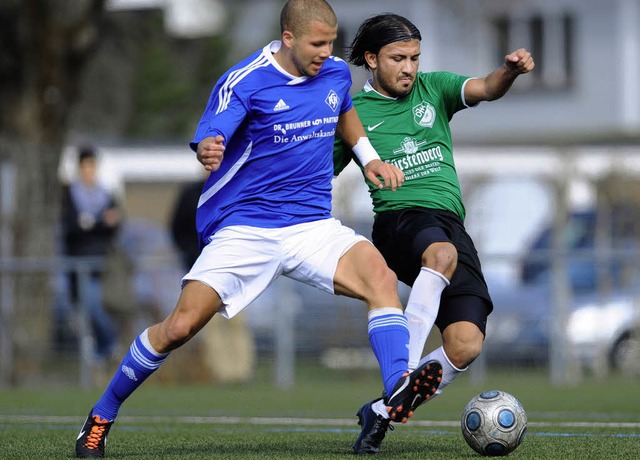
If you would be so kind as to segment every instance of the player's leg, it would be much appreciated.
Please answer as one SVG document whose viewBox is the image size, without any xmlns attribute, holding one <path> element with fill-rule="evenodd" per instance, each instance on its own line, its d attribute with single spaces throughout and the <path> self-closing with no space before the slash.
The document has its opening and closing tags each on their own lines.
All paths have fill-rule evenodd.
<svg viewBox="0 0 640 460">
<path fill-rule="evenodd" d="M 428 359 L 420 360 L 428 335 L 437 317 L 441 292 L 449 283 L 445 277 L 435 270 L 423 267 L 413 285 L 405 313 L 410 333 L 409 358 L 408 367 L 410 372 L 432 361 L 442 364 L 444 373 L 444 356 L 430 355 Z M 353 446 L 354 451 L 358 454 L 367 454 L 379 452 L 381 444 L 390 425 L 390 420 L 386 402 L 382 397 L 364 404 L 359 410 L 357 416 L 362 429 L 360 434 Z M 412 410 L 427 399 L 426 398 L 418 402 Z M 431 244 L 432 249 L 435 244 Z M 442 385 L 441 381 L 438 386 Z M 439 391 L 439 387 L 435 394 Z"/>
<path fill-rule="evenodd" d="M 257 298 L 280 273 L 280 260 L 273 255 L 279 251 L 279 243 L 264 237 L 266 231 L 240 227 L 227 227 L 216 234 L 210 243 L 206 246 L 190 271 L 183 279 L 183 287 L 174 311 L 163 321 L 149 328 L 135 339 L 109 385 L 94 407 L 81 431 L 76 443 L 76 457 L 103 457 L 106 436 L 123 402 L 150 375 L 162 364 L 169 353 L 191 339 L 217 312 L 229 318 L 240 312 L 243 308 Z"/>
<path fill-rule="evenodd" d="M 457 263 L 457 252 L 451 243 L 443 241 L 447 239 L 442 229 L 434 227 L 428 227 L 417 234 L 412 246 L 414 252 L 426 246 L 420 259 L 422 266 L 413 284 L 404 314 L 408 321 L 408 328 L 410 333 L 408 371 L 412 371 L 432 361 L 442 364 L 444 373 L 444 356 L 432 354 L 426 359 L 421 360 L 425 344 L 439 311 L 441 294 L 452 276 Z M 358 412 L 359 423 L 364 428 L 354 447 L 360 453 L 378 452 L 389 424 L 387 408 L 384 399 L 377 399 L 363 405 Z M 390 242 L 384 246 L 390 251 L 396 243 Z M 396 246 L 395 251 L 403 252 L 402 248 Z M 418 401 L 412 410 L 425 400 Z M 417 259 L 415 254 L 413 260 Z M 442 385 L 441 381 L 438 388 Z"/>
<path fill-rule="evenodd" d="M 429 333 L 434 325 L 440 306 L 440 300 L 443 290 L 448 286 L 457 264 L 457 252 L 452 243 L 443 240 L 447 237 L 441 228 L 432 227 L 422 230 L 416 237 L 412 246 L 419 248 L 427 245 L 421 257 L 421 269 L 412 285 L 406 308 L 404 313 L 408 320 L 410 335 L 409 358 L 409 370 L 413 370 L 419 365 Z"/>
<path fill-rule="evenodd" d="M 390 212 L 379 216 L 374 224 L 373 239 L 389 265 L 402 281 L 413 286 L 404 315 L 407 319 L 410 333 L 408 371 L 413 370 L 417 368 L 429 332 L 437 315 L 441 292 L 448 283 L 448 279 L 441 274 L 452 272 L 455 267 L 456 258 L 449 255 L 446 235 L 434 226 L 438 223 L 429 214 L 422 212 Z M 369 454 L 378 452 L 391 422 L 386 398 L 378 398 L 363 405 L 357 412 L 358 422 L 362 429 L 353 446 L 355 454 Z M 416 406 L 425 399 L 415 402 Z M 420 231 L 424 228 L 433 230 Z M 386 388 L 384 394 L 389 394 Z M 413 406 L 408 411 L 413 412 Z"/>
<path fill-rule="evenodd" d="M 222 305 L 219 295 L 210 286 L 198 281 L 187 281 L 184 286 L 174 309 L 162 322 L 150 327 L 141 333 L 134 341 L 103 395 L 94 406 L 94 415 L 98 415 L 110 421 L 114 420 L 121 405 L 128 396 L 150 375 L 162 364 L 169 353 L 185 343 L 190 339 L 209 321 Z"/>
<path fill-rule="evenodd" d="M 409 369 L 423 366 L 428 360 L 420 361 L 428 335 L 438 314 L 441 295 L 453 274 L 457 265 L 457 252 L 444 229 L 448 224 L 437 215 L 425 209 L 399 212 L 388 212 L 377 217 L 373 231 L 373 240 L 389 265 L 403 282 L 412 286 L 406 309 L 404 313 L 408 320 L 410 333 Z M 359 454 L 379 452 L 381 443 L 389 426 L 389 414 L 384 400 L 377 399 L 364 404 L 357 413 L 362 430 L 353 447 L 355 452 Z M 427 398 L 417 402 L 413 409 Z M 440 363 L 439 358 L 433 361 Z"/>
<path fill-rule="evenodd" d="M 381 255 L 369 241 L 361 240 L 352 245 L 338 260 L 333 279 L 334 293 L 364 300 L 369 308 L 368 319 L 368 327 L 370 343 L 379 362 L 385 389 L 391 392 L 396 383 L 407 370 L 409 332 L 397 290 L 397 277 L 388 267 Z"/>
<path fill-rule="evenodd" d="M 364 299 L 369 307 L 369 322 L 368 327 L 371 346 L 379 362 L 386 396 L 384 400 L 389 416 L 392 420 L 405 422 L 413 414 L 413 410 L 422 400 L 427 399 L 436 391 L 439 381 L 440 366 L 438 362 L 424 363 L 412 372 L 408 372 L 408 357 L 409 335 L 407 320 L 402 311 L 397 291 L 397 277 L 388 267 L 379 251 L 369 242 L 359 242 L 351 247 L 340 259 L 334 278 L 337 293 Z"/>
<path fill-rule="evenodd" d="M 397 212 L 388 212 L 378 216 L 374 224 L 373 233 L 374 244 L 380 251 L 389 266 L 397 275 L 400 280 L 412 288 L 404 314 L 408 319 L 410 334 L 409 369 L 413 371 L 422 356 L 425 343 L 438 313 L 441 294 L 448 284 L 456 269 L 458 258 L 457 251 L 450 238 L 447 229 L 448 221 L 438 214 L 429 210 L 416 210 Z"/>
<path fill-rule="evenodd" d="M 480 261 L 474 243 L 461 222 L 451 218 L 448 230 L 458 252 L 458 266 L 442 299 L 440 309 L 436 323 L 442 333 L 443 341 L 443 346 L 428 355 L 423 359 L 430 359 L 443 356 L 443 381 L 438 390 L 438 394 L 455 379 L 478 357 L 481 352 L 486 330 L 486 323 L 493 306 L 486 282 L 483 275 Z"/>
<path fill-rule="evenodd" d="M 476 296 L 458 296 L 443 299 L 440 313 L 435 323 L 442 329 L 443 345 L 430 353 L 420 360 L 419 367 L 432 362 L 437 362 L 441 364 L 442 370 L 441 380 L 435 393 L 430 397 L 420 401 L 421 404 L 440 394 L 444 388 L 450 384 L 464 372 L 473 361 L 480 354 L 484 338 L 486 321 L 490 308 L 486 300 Z M 353 448 L 358 454 L 379 452 L 381 443 L 384 438 L 390 422 L 384 401 L 380 399 L 376 399 L 365 404 L 358 412 L 359 423 L 363 428 Z"/>
<path fill-rule="evenodd" d="M 484 329 L 480 329 L 486 322 L 486 305 L 483 299 L 471 296 L 461 296 L 455 300 L 463 303 L 460 307 L 475 313 L 468 314 L 465 320 L 458 320 L 446 326 L 442 332 L 443 345 L 426 355 L 420 362 L 426 362 L 437 358 L 442 364 L 443 371 L 442 380 L 434 397 L 441 394 L 444 389 L 463 373 L 474 360 L 478 357 L 481 352 L 484 339 Z"/>
<path fill-rule="evenodd" d="M 408 352 L 407 347 L 409 336 L 406 322 L 397 290 L 397 277 L 388 267 L 378 250 L 365 238 L 334 219 L 298 225 L 289 230 L 287 238 L 284 275 L 332 293 L 364 300 L 369 307 L 369 336 L 372 347 L 379 361 L 384 384 L 391 400 L 400 379 L 406 382 Z M 407 389 L 399 392 L 391 416 L 399 409 L 398 420 L 406 419 L 411 406 L 403 403 L 403 399 L 417 395 L 424 397 L 423 393 L 436 391 L 431 382 L 434 376 L 420 369 L 416 378 L 419 384 L 406 385 Z M 422 380 L 428 380 L 427 387 Z M 433 366 L 432 372 L 438 372 Z"/>
<path fill-rule="evenodd" d="M 482 348 L 482 343 L 484 337 L 476 325 L 468 322 L 460 322 L 450 325 L 443 333 L 443 345 L 425 356 L 424 360 L 440 359 L 443 366 L 443 374 L 441 383 L 434 397 L 442 393 L 442 391 L 464 372 L 468 367 L 479 355 Z"/>
<path fill-rule="evenodd" d="M 462 222 L 456 217 L 445 216 L 441 218 L 446 224 L 448 234 L 455 245 L 458 255 L 458 263 L 449 285 L 443 294 L 436 324 L 443 335 L 443 347 L 427 355 L 424 359 L 443 358 L 443 381 L 438 390 L 438 394 L 465 370 L 469 364 L 481 353 L 485 332 L 487 319 L 493 307 L 476 249 Z"/>
<path fill-rule="evenodd" d="M 459 321 L 448 326 L 442 333 L 443 343 L 443 348 L 449 362 L 454 366 L 458 368 L 466 368 L 481 354 L 484 338 L 484 334 L 476 324 L 468 321 Z"/>
<path fill-rule="evenodd" d="M 134 340 L 103 394 L 91 410 L 76 441 L 76 458 L 103 457 L 106 438 L 109 430 L 115 419 L 122 404 L 149 376 L 159 368 L 170 352 L 185 343 L 210 320 L 222 305 L 220 298 L 212 288 L 198 281 L 186 282 L 182 290 L 176 306 L 171 314 L 162 322 L 146 329 Z"/>
</svg>

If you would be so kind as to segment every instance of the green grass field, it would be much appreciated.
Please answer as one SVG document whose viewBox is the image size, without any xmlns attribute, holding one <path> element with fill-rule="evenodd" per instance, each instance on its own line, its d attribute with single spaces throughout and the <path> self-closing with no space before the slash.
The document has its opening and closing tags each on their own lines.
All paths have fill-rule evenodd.
<svg viewBox="0 0 640 460">
<path fill-rule="evenodd" d="M 354 415 L 360 405 L 380 393 L 378 374 L 374 372 L 334 372 L 309 366 L 299 366 L 295 386 L 288 390 L 277 389 L 271 384 L 270 365 L 257 370 L 253 383 L 239 386 L 161 386 L 150 380 L 126 402 L 109 437 L 107 457 L 116 459 L 353 459 L 350 447 L 359 432 Z M 550 387 L 545 371 L 493 373 L 483 385 L 473 385 L 466 374 L 440 397 L 421 407 L 409 422 L 388 433 L 378 459 L 432 459 L 482 458 L 467 446 L 460 433 L 459 420 L 463 408 L 471 397 L 486 389 L 501 389 L 518 396 L 528 413 L 529 425 L 525 441 L 509 458 L 526 459 L 640 459 L 640 381 L 615 375 L 603 380 L 586 379 L 578 385 Z M 1 389 L 0 394 L 0 459 L 72 459 L 75 437 L 90 407 L 102 389 L 89 391 L 75 388 L 31 388 L 27 389 Z"/>
</svg>

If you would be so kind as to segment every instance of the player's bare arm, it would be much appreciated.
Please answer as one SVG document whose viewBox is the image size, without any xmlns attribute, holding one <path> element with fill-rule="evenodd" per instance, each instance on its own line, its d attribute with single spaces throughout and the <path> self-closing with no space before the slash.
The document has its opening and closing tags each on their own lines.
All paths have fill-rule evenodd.
<svg viewBox="0 0 640 460">
<path fill-rule="evenodd" d="M 356 110 L 353 108 L 346 112 L 341 114 L 339 120 L 337 128 L 337 134 L 354 152 L 363 165 L 365 177 L 374 184 L 377 188 L 390 188 L 394 191 L 404 182 L 404 173 L 398 168 L 382 161 L 375 150 L 371 145 L 368 139 Z"/>
<path fill-rule="evenodd" d="M 474 105 L 483 101 L 492 101 L 501 98 L 509 89 L 518 76 L 532 71 L 535 67 L 535 63 L 530 52 L 525 49 L 521 48 L 507 55 L 502 66 L 489 74 L 483 78 L 469 80 L 465 86 L 465 100 L 467 104 Z"/>
<path fill-rule="evenodd" d="M 223 136 L 219 135 L 215 137 L 207 137 L 198 143 L 197 152 L 197 158 L 203 165 L 207 171 L 212 172 L 218 170 L 223 159 L 225 149 Z"/>
</svg>

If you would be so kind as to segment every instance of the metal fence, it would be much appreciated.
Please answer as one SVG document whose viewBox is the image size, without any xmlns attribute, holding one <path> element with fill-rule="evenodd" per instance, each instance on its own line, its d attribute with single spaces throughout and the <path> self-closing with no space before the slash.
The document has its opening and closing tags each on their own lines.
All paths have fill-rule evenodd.
<svg viewBox="0 0 640 460">
<path fill-rule="evenodd" d="M 49 365 L 41 366 L 31 378 L 35 383 L 54 380 L 53 374 L 58 374 L 64 361 L 66 378 L 60 383 L 88 387 L 94 385 L 93 376 L 96 370 L 96 337 L 91 326 L 92 278 L 95 273 L 108 274 L 109 262 L 99 257 L 14 258 L 0 257 L 0 387 L 16 384 L 14 376 L 18 365 L 15 361 L 17 335 L 16 328 L 18 323 L 44 321 L 49 324 L 42 335 L 29 337 L 32 349 L 28 353 L 34 361 L 43 361 Z M 143 329 L 160 320 L 172 309 L 178 296 L 182 271 L 176 253 L 168 253 L 160 255 L 135 258 L 131 274 L 131 289 L 118 294 L 132 295 L 134 307 L 123 312 L 106 311 L 113 316 L 118 316 L 132 326 L 128 334 L 120 334 L 120 347 L 115 349 L 121 353 Z M 296 346 L 294 318 L 301 302 L 300 294 L 293 290 L 291 280 L 276 282 L 259 302 L 269 311 L 261 317 L 275 315 L 279 320 L 254 324 L 261 345 L 259 351 L 274 355 L 274 379 L 279 386 L 286 387 L 293 383 Z M 19 306 L 14 295 L 16 278 L 24 276 L 44 275 L 51 280 L 48 298 L 41 301 L 51 309 L 46 318 L 36 317 L 37 312 Z M 73 334 L 61 350 L 54 331 L 58 325 Z M 71 273 L 77 278 L 77 300 L 71 300 L 65 280 Z M 62 324 L 57 324 L 55 309 L 63 307 L 66 311 Z M 36 359 L 35 353 L 48 353 L 44 359 Z M 302 340 L 302 344 L 309 347 L 309 342 Z M 112 357 L 119 360 L 122 356 L 116 355 Z M 273 302 L 275 298 L 285 301 Z M 114 286 L 104 286 L 108 290 Z"/>
<path fill-rule="evenodd" d="M 551 380 L 558 383 L 579 377 L 582 371 L 576 365 L 584 360 L 585 368 L 602 369 L 622 366 L 621 370 L 637 373 L 640 360 L 640 272 L 640 252 L 634 251 L 568 252 L 541 251 L 528 257 L 530 263 L 542 263 L 551 268 L 549 276 L 536 286 L 491 286 L 496 305 L 489 322 L 485 351 L 472 367 L 472 378 L 480 382 L 493 366 L 535 366 L 548 371 Z M 366 309 L 360 301 L 330 295 L 282 277 L 259 299 L 247 309 L 249 321 L 258 355 L 273 357 L 275 381 L 285 388 L 293 383 L 296 358 L 306 356 L 318 360 L 331 368 L 375 368 L 377 364 L 370 351 L 366 331 Z M 0 258 L 0 373 L 2 384 L 9 385 L 14 371 L 15 319 L 26 311 L 16 304 L 12 288 L 15 277 L 27 274 L 48 274 L 52 280 L 75 272 L 78 279 L 78 301 L 73 311 L 73 330 L 77 332 L 74 344 L 63 358 L 74 361 L 69 367 L 66 384 L 88 387 L 93 384 L 91 379 L 96 339 L 91 331 L 89 315 L 89 285 L 92 272 L 105 269 L 105 261 L 99 258 L 66 258 L 32 259 Z M 625 283 L 619 287 L 607 286 L 588 292 L 571 285 L 571 266 L 588 263 L 597 269 L 604 259 L 626 267 Z M 177 297 L 180 275 L 174 255 L 141 258 L 137 262 L 137 271 L 155 276 L 154 286 L 169 285 L 167 290 Z M 137 321 L 136 326 L 147 326 L 173 306 L 174 297 L 169 297 L 155 314 L 141 307 L 127 315 L 129 321 Z M 517 259 L 513 254 L 482 254 L 484 264 Z M 44 345 L 36 349 L 54 350 L 53 335 L 45 335 L 30 340 Z M 55 364 L 41 368 L 40 381 L 52 379 L 47 373 L 57 371 Z M 51 299 L 43 299 L 53 307 L 57 289 L 51 289 Z M 61 355 L 53 353 L 46 360 L 60 359 Z M 38 319 L 21 317 L 21 321 L 34 321 Z M 405 299 L 409 289 L 401 289 Z M 123 345 L 128 347 L 130 336 Z"/>
</svg>

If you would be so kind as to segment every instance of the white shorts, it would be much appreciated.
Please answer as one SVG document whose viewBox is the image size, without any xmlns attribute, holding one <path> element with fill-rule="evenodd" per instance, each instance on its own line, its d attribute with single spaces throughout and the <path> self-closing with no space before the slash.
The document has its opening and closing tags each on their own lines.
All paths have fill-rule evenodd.
<svg viewBox="0 0 640 460">
<path fill-rule="evenodd" d="M 246 226 L 232 226 L 223 228 L 212 237 L 210 243 L 206 245 L 189 272 L 182 279 L 183 286 L 187 280 L 196 280 L 211 286 L 219 295 L 224 305 L 220 313 L 227 318 L 231 318 L 240 312 L 270 286 L 278 276 L 283 275 L 310 285 L 327 292 L 334 294 L 334 277 L 339 259 L 355 244 L 360 241 L 370 241 L 350 228 L 343 225 L 335 217 L 324 220 L 300 224 L 282 228 L 261 228 Z"/>
</svg>

